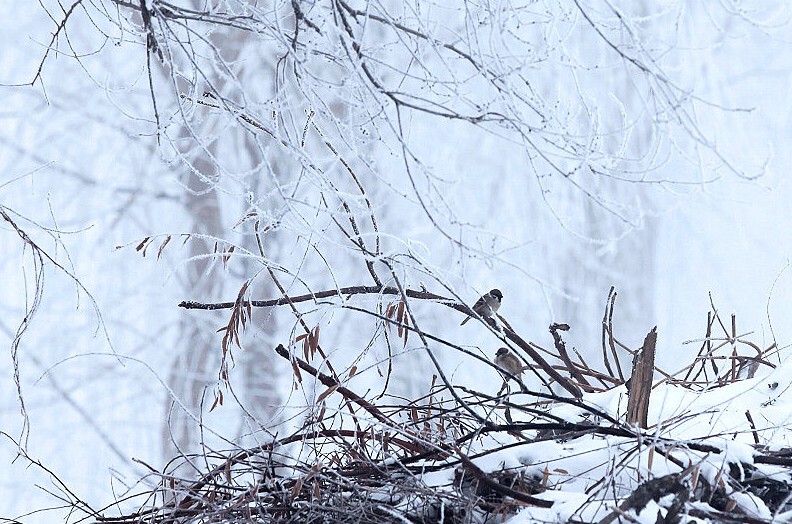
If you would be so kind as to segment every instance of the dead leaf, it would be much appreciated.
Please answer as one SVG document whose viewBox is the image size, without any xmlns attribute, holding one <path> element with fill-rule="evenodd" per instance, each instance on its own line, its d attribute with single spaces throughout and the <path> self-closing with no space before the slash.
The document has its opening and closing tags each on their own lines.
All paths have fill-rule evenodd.
<svg viewBox="0 0 792 524">
<path fill-rule="evenodd" d="M 297 362 L 293 359 L 292 358 L 291 363 L 293 368 L 294 374 L 299 382 L 301 383 L 302 379 Z"/>
<path fill-rule="evenodd" d="M 317 402 L 321 402 L 322 401 L 328 396 L 337 390 L 339 386 L 338 384 L 337 384 L 330 387 L 317 397 Z"/>
<path fill-rule="evenodd" d="M 232 245 L 225 251 L 225 253 L 222 258 L 224 266 L 225 267 L 227 267 L 227 264 L 231 256 L 231 255 L 235 250 L 236 246 Z"/>
<path fill-rule="evenodd" d="M 223 403 L 223 395 L 222 391 L 219 390 L 215 392 L 215 398 L 213 403 L 209 411 L 213 411 L 217 406 L 221 406 Z"/>
<path fill-rule="evenodd" d="M 302 478 L 298 478 L 292 491 L 291 498 L 292 503 L 295 499 L 296 499 L 300 492 L 302 488 L 303 484 L 303 480 Z"/>
<path fill-rule="evenodd" d="M 315 353 L 319 343 L 319 325 L 317 325 L 311 333 L 309 337 L 311 355 L 313 356 Z"/>
<path fill-rule="evenodd" d="M 160 259 L 162 253 L 164 249 L 170 241 L 172 237 L 169 234 L 164 241 L 163 241 L 158 250 L 157 255 L 157 259 Z"/>
</svg>

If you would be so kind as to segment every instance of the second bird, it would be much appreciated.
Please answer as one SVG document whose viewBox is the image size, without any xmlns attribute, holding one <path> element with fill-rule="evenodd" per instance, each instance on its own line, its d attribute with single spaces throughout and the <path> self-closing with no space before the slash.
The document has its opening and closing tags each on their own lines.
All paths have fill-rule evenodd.
<svg viewBox="0 0 792 524">
<path fill-rule="evenodd" d="M 500 307 L 503 296 L 502 292 L 498 289 L 492 289 L 477 300 L 472 308 L 475 313 L 484 318 L 493 318 Z M 462 321 L 460 325 L 463 325 L 473 317 L 468 316 Z"/>
<path fill-rule="evenodd" d="M 505 347 L 502 347 L 497 350 L 494 362 L 497 366 L 510 373 L 519 379 L 522 375 L 523 371 L 531 367 L 527 365 L 524 365 L 522 361 Z M 505 381 L 509 379 L 504 376 Z"/>
</svg>

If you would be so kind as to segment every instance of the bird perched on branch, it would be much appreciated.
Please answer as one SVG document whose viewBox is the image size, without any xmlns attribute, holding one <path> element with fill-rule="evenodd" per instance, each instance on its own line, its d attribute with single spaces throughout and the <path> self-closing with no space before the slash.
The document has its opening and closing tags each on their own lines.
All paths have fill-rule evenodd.
<svg viewBox="0 0 792 524">
<path fill-rule="evenodd" d="M 500 307 L 503 296 L 502 292 L 498 289 L 493 289 L 477 300 L 472 308 L 475 313 L 485 318 L 493 318 Z M 464 325 L 472 317 L 468 316 L 462 321 L 460 325 Z"/>
<path fill-rule="evenodd" d="M 519 379 L 524 371 L 525 370 L 531 367 L 527 365 L 524 365 L 522 361 L 505 347 L 502 347 L 497 350 L 494 360 L 495 365 L 510 373 Z M 504 376 L 504 380 L 507 382 L 508 378 Z"/>
</svg>

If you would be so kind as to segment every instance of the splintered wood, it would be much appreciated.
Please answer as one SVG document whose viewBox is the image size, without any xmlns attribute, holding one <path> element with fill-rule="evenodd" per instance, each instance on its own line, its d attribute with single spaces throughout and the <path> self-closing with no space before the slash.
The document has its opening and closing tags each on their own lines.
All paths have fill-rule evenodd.
<svg viewBox="0 0 792 524">
<path fill-rule="evenodd" d="M 636 424 L 641 428 L 647 428 L 648 411 L 652 382 L 657 334 L 655 326 L 647 335 L 641 349 L 634 358 L 631 378 L 628 382 L 628 393 L 629 397 L 627 409 L 627 424 Z"/>
</svg>

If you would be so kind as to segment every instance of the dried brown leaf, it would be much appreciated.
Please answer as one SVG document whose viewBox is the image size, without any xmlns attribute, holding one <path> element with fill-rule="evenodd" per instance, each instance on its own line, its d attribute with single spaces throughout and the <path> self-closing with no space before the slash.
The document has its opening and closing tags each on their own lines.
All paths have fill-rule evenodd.
<svg viewBox="0 0 792 524">
<path fill-rule="evenodd" d="M 302 489 L 303 483 L 303 478 L 298 478 L 292 491 L 291 496 L 291 501 L 293 502 L 297 497 Z"/>
<path fill-rule="evenodd" d="M 241 218 L 238 221 L 233 227 L 235 228 L 237 227 L 249 219 L 257 216 L 257 212 L 255 211 L 251 211 L 247 213 Z"/>
<path fill-rule="evenodd" d="M 146 237 L 136 246 L 135 250 L 139 252 L 140 250 L 144 248 L 144 247 L 148 242 L 150 238 L 151 237 Z"/>
<path fill-rule="evenodd" d="M 317 397 L 317 402 L 321 402 L 327 397 L 337 390 L 339 386 L 338 384 L 331 386 L 322 393 Z"/>
<path fill-rule="evenodd" d="M 292 358 L 291 362 L 295 377 L 297 378 L 298 382 L 302 383 L 302 379 L 300 371 L 297 362 L 293 359 Z"/>
<path fill-rule="evenodd" d="M 310 347 L 312 357 L 315 353 L 319 343 L 319 324 L 311 332 L 310 337 L 309 335 Z"/>
<path fill-rule="evenodd" d="M 317 463 L 313 465 L 305 477 L 305 481 L 311 480 L 312 479 L 324 468 L 324 464 L 321 462 L 317 462 Z"/>
<path fill-rule="evenodd" d="M 249 287 L 250 283 L 250 280 L 246 280 L 243 284 L 238 294 L 237 301 L 241 303 L 243 296 Z"/>
<path fill-rule="evenodd" d="M 236 246 L 232 245 L 226 250 L 225 249 L 222 259 L 224 267 L 227 267 L 227 264 L 231 257 L 231 255 L 235 250 Z"/>
<path fill-rule="evenodd" d="M 162 243 L 159 248 L 157 252 L 157 259 L 161 259 L 160 258 L 164 249 L 170 241 L 172 237 L 169 234 L 164 241 Z"/>
<path fill-rule="evenodd" d="M 215 398 L 213 403 L 209 411 L 213 411 L 217 406 L 222 406 L 223 402 L 223 394 L 221 390 L 217 390 L 215 393 Z"/>
<path fill-rule="evenodd" d="M 695 491 L 698 485 L 699 476 L 700 472 L 700 467 L 695 467 L 692 472 L 690 484 L 690 491 L 693 492 Z"/>
</svg>

